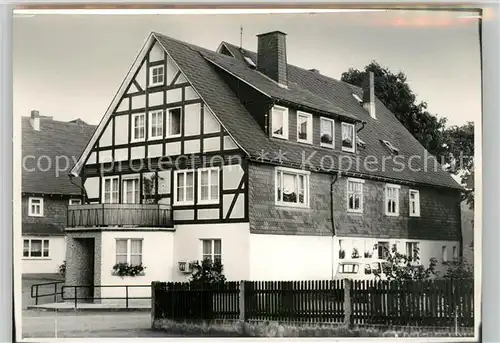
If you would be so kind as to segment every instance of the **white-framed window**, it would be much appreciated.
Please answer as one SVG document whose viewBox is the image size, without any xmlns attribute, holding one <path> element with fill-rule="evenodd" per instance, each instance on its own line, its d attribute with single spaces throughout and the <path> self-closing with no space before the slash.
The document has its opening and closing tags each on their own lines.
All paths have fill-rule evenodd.
<svg viewBox="0 0 500 343">
<path fill-rule="evenodd" d="M 272 136 L 277 138 L 288 139 L 288 109 L 284 107 L 278 106 L 274 106 L 271 111 L 272 119 Z"/>
<path fill-rule="evenodd" d="M 417 190 L 410 189 L 409 192 L 409 215 L 412 217 L 416 217 L 420 216 L 420 202 L 419 191 Z"/>
<path fill-rule="evenodd" d="M 31 216 L 41 217 L 44 216 L 44 199 L 41 197 L 29 197 L 28 202 L 28 215 Z"/>
<path fill-rule="evenodd" d="M 343 122 L 341 126 L 342 130 L 342 150 L 345 151 L 350 152 L 354 152 L 355 150 L 356 145 L 355 138 L 355 128 L 354 124 L 344 123 Z"/>
<path fill-rule="evenodd" d="M 348 178 L 347 183 L 347 208 L 348 212 L 363 213 L 363 188 L 364 180 L 351 178 Z"/>
<path fill-rule="evenodd" d="M 379 259 L 387 259 L 387 258 L 390 254 L 390 249 L 389 242 L 385 241 L 379 241 L 377 244 L 377 254 Z"/>
<path fill-rule="evenodd" d="M 69 205 L 81 205 L 81 199 L 69 199 Z"/>
<path fill-rule="evenodd" d="M 162 65 L 157 65 L 159 66 L 154 66 L 150 68 L 150 79 L 149 86 L 154 87 L 152 86 L 156 86 L 163 85 L 164 81 L 164 66 Z"/>
<path fill-rule="evenodd" d="M 222 258 L 222 248 L 221 239 L 202 239 L 202 260 L 208 259 L 213 262 L 217 261 L 221 262 Z"/>
<path fill-rule="evenodd" d="M 219 203 L 219 168 L 215 167 L 213 168 L 202 168 L 198 169 L 198 203 L 204 203 L 202 204 L 213 203 Z"/>
<path fill-rule="evenodd" d="M 131 141 L 134 142 L 139 141 L 143 141 L 145 138 L 145 114 L 143 113 L 135 113 L 137 114 L 132 114 L 132 137 Z"/>
<path fill-rule="evenodd" d="M 458 259 L 458 250 L 456 246 L 453 246 L 452 251 L 453 259 L 456 260 Z"/>
<path fill-rule="evenodd" d="M 104 177 L 103 179 L 102 202 L 105 203 L 119 203 L 119 177 L 117 176 L 112 176 L 108 177 Z"/>
<path fill-rule="evenodd" d="M 448 253 L 447 246 L 442 246 L 442 262 L 448 262 Z"/>
<path fill-rule="evenodd" d="M 320 145 L 323 147 L 334 148 L 335 144 L 335 136 L 334 121 L 333 119 L 321 117 L 320 122 Z"/>
<path fill-rule="evenodd" d="M 276 204 L 280 205 L 290 206 L 309 207 L 309 177 L 310 173 L 308 171 L 286 168 L 276 167 L 275 182 Z"/>
<path fill-rule="evenodd" d="M 149 139 L 159 139 L 163 138 L 163 110 L 156 110 L 158 111 L 153 111 L 149 112 Z"/>
<path fill-rule="evenodd" d="M 122 178 L 122 204 L 136 204 L 140 203 L 139 193 L 139 189 L 140 185 L 139 182 L 139 178 L 137 175 L 133 176 L 127 176 L 123 175 Z"/>
<path fill-rule="evenodd" d="M 137 266 L 142 264 L 142 263 L 143 238 L 116 238 L 116 263 L 126 263 Z"/>
<path fill-rule="evenodd" d="M 417 242 L 407 242 L 406 245 L 406 254 L 410 261 L 414 262 L 418 262 L 420 260 L 419 255 L 419 243 Z"/>
<path fill-rule="evenodd" d="M 28 258 L 46 258 L 50 257 L 49 243 L 49 239 L 23 239 L 23 257 Z"/>
<path fill-rule="evenodd" d="M 180 107 L 175 107 L 177 108 L 173 108 L 167 109 L 167 120 L 166 122 L 167 126 L 167 130 L 166 137 L 171 138 L 175 137 L 179 137 L 181 135 L 182 115 L 182 108 Z"/>
<path fill-rule="evenodd" d="M 389 216 L 398 216 L 399 214 L 399 196 L 400 186 L 398 185 L 387 184 L 385 187 L 385 214 Z"/>
<path fill-rule="evenodd" d="M 182 205 L 185 204 L 194 204 L 194 182 L 195 170 L 175 170 L 174 173 L 174 204 Z"/>
<path fill-rule="evenodd" d="M 312 114 L 304 112 L 297 111 L 297 142 L 312 144 L 313 140 L 312 141 L 313 129 L 313 119 Z"/>
</svg>

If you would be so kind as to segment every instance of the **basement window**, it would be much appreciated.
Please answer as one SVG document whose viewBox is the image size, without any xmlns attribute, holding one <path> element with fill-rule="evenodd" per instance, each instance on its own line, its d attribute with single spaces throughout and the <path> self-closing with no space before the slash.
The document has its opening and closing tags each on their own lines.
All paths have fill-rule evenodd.
<svg viewBox="0 0 500 343">
<path fill-rule="evenodd" d="M 288 139 L 288 109 L 284 107 L 278 106 L 274 106 L 272 109 L 272 119 L 271 117 L 272 125 L 272 136 L 277 138 Z"/>
<path fill-rule="evenodd" d="M 392 152 L 390 153 L 397 154 L 395 155 L 399 154 L 399 149 L 398 149 L 391 144 L 392 143 L 386 140 L 381 140 L 384 145 Z"/>
</svg>

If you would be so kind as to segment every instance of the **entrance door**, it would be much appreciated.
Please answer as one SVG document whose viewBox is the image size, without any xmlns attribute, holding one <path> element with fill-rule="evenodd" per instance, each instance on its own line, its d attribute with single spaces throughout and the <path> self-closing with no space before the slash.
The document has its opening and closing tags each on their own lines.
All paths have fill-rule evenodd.
<svg viewBox="0 0 500 343">
<path fill-rule="evenodd" d="M 82 261 L 81 270 L 81 284 L 82 288 L 78 289 L 78 296 L 86 299 L 79 300 L 79 302 L 93 302 L 94 292 L 94 269 L 95 242 L 94 238 L 84 238 L 82 243 L 83 247 L 83 253 L 81 257 Z"/>
</svg>

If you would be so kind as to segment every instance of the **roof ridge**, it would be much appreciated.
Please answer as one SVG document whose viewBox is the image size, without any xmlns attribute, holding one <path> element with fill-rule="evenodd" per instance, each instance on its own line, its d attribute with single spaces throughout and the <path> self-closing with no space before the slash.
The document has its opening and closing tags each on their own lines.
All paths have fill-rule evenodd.
<svg viewBox="0 0 500 343">
<path fill-rule="evenodd" d="M 337 79 L 333 77 L 329 76 L 319 73 L 314 73 L 315 77 L 319 77 L 340 83 L 344 85 L 349 85 L 347 86 L 353 87 L 357 90 L 362 90 L 362 88 L 358 86 L 350 84 L 350 83 Z M 231 43 L 224 41 L 222 41 L 222 43 L 227 44 L 234 48 L 243 50 L 255 55 L 257 55 L 257 53 L 248 49 L 242 48 L 239 47 Z M 287 66 L 293 67 L 304 71 L 312 74 L 313 72 L 306 68 L 298 66 L 293 64 L 287 63 Z"/>
<path fill-rule="evenodd" d="M 49 120 L 52 122 L 71 125 L 80 125 L 73 121 L 80 119 L 80 124 L 83 124 L 87 126 L 95 126 L 97 125 L 87 123 L 87 122 L 80 118 L 73 119 L 69 121 L 65 121 L 53 119 L 51 118 L 53 117 L 43 116 L 38 117 L 41 119 Z M 31 119 L 31 117 L 27 116 L 21 116 L 21 118 L 26 119 Z"/>
</svg>

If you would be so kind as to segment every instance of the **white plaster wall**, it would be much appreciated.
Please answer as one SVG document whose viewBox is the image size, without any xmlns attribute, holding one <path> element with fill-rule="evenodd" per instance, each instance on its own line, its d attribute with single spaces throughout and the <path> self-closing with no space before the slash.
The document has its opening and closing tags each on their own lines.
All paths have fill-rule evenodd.
<svg viewBox="0 0 500 343">
<path fill-rule="evenodd" d="M 155 43 L 149 55 L 150 61 L 151 62 L 159 61 L 164 59 L 164 51 L 162 47 L 157 43 Z"/>
<path fill-rule="evenodd" d="M 120 116 L 115 116 L 115 144 L 124 144 L 128 143 L 128 122 L 129 116 L 127 115 L 118 115 Z"/>
<path fill-rule="evenodd" d="M 178 262 L 197 260 L 201 261 L 202 257 L 202 239 L 221 239 L 222 251 L 222 262 L 224 266 L 224 274 L 229 281 L 245 280 L 249 278 L 250 262 L 249 256 L 250 242 L 249 223 L 227 223 L 222 224 L 206 224 L 176 225 L 174 252 L 174 262 L 173 281 L 185 281 L 191 276 L 188 274 L 183 274 L 178 271 Z"/>
<path fill-rule="evenodd" d="M 101 137 L 99 142 L 99 146 L 103 147 L 106 146 L 110 146 L 112 143 L 112 121 L 110 120 L 107 125 Z"/>
<path fill-rule="evenodd" d="M 101 269 L 101 285 L 147 285 L 154 281 L 166 281 L 172 279 L 174 243 L 174 233 L 166 231 L 148 231 L 146 227 L 143 231 L 126 232 L 122 231 L 102 232 Z M 127 277 L 122 278 L 118 276 L 112 275 L 112 268 L 116 261 L 116 238 L 143 238 L 142 253 L 142 260 L 145 267 L 145 276 Z M 101 297 L 118 297 L 125 296 L 125 289 L 117 288 L 103 288 L 101 292 Z M 150 296 L 150 288 L 131 288 L 129 291 L 129 296 Z"/>
<path fill-rule="evenodd" d="M 22 262 L 22 274 L 43 273 L 59 273 L 59 267 L 65 259 L 66 247 L 66 240 L 65 236 L 49 236 L 49 257 L 45 258 L 29 258 L 23 257 Z M 31 236 L 24 236 L 23 234 L 22 239 L 47 239 L 47 237 Z M 23 249 L 22 244 L 20 249 Z"/>
<path fill-rule="evenodd" d="M 281 281 L 304 280 L 320 280 L 331 279 L 332 275 L 332 262 L 333 240 L 332 236 L 311 236 L 256 234 L 250 234 L 250 279 L 257 281 Z"/>
<path fill-rule="evenodd" d="M 84 186 L 87 193 L 88 197 L 92 198 L 96 198 L 100 196 L 99 193 L 99 177 L 90 177 L 85 180 Z"/>
</svg>

